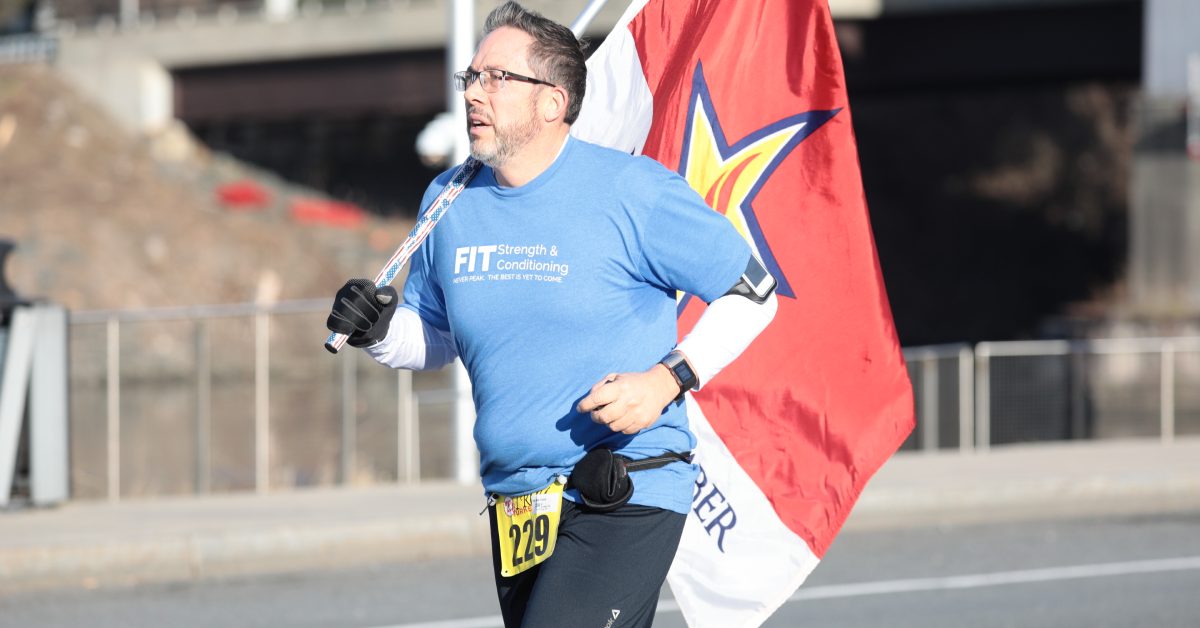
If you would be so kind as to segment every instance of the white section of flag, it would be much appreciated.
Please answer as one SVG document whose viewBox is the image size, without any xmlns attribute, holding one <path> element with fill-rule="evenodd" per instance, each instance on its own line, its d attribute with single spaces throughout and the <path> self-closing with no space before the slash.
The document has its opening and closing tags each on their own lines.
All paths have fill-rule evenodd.
<svg viewBox="0 0 1200 628">
<path fill-rule="evenodd" d="M 579 117 L 571 128 L 572 135 L 581 139 L 633 154 L 641 153 L 653 120 L 653 96 L 646 81 L 633 37 L 627 27 L 629 21 L 645 4 L 645 0 L 633 3 L 613 31 L 587 62 L 588 69 L 584 103 Z"/>
<path fill-rule="evenodd" d="M 668 577 L 672 592 L 689 626 L 693 628 L 734 628 L 760 625 L 794 593 L 820 561 L 804 541 L 784 525 L 761 490 L 738 464 L 706 419 L 701 408 L 689 395 L 687 401 L 690 426 L 697 438 L 696 461 L 703 469 L 704 475 L 694 492 L 692 506 L 678 551 Z M 727 507 L 737 518 L 731 527 Z M 724 527 L 724 539 L 719 536 Z"/>
</svg>

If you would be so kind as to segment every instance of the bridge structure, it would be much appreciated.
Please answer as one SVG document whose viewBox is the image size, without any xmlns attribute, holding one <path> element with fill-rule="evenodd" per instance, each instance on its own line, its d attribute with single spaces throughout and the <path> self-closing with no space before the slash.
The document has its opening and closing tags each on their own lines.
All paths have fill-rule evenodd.
<svg viewBox="0 0 1200 628">
<path fill-rule="evenodd" d="M 159 128 L 175 117 L 188 121 L 259 116 L 280 118 L 315 113 L 370 109 L 423 116 L 445 108 L 447 85 L 444 51 L 449 38 L 450 1 L 436 0 L 60 0 L 39 12 L 42 33 L 58 40 L 57 64 L 70 78 L 104 103 L 125 123 L 142 131 Z M 910 40 L 902 45 L 934 53 L 920 60 L 920 71 L 935 78 L 977 58 L 954 53 L 955 31 L 975 35 L 980 26 L 998 19 L 1006 31 L 978 42 L 1003 50 L 1001 64 L 1047 50 L 1040 40 L 1070 19 L 1077 23 L 1106 22 L 1099 27 L 1056 32 L 1063 41 L 1103 33 L 1113 18 L 1128 19 L 1118 8 L 1142 5 L 1128 0 L 830 0 L 832 14 L 841 24 L 876 23 L 902 35 L 921 27 L 940 34 L 935 42 Z M 528 0 L 525 5 L 559 21 L 569 24 L 587 3 Z M 627 3 L 607 2 L 592 22 L 585 35 L 598 42 L 611 28 Z M 1063 45 L 1056 56 L 1040 58 L 1039 67 L 1058 68 L 1073 46 Z M 896 81 L 911 79 L 915 67 L 890 67 Z M 494 2 L 483 0 L 475 2 L 476 26 Z M 1119 65 L 1112 57 L 1126 51 L 1118 44 L 1096 63 Z M 1034 46 L 1018 46 L 1015 41 L 1033 38 Z M 1017 72 L 1033 68 L 1017 63 Z"/>
<path fill-rule="evenodd" d="M 131 129 L 155 134 L 180 121 L 207 145 L 382 213 L 412 214 L 424 184 L 439 169 L 422 163 L 413 147 L 419 133 L 452 102 L 446 63 L 453 1 L 443 0 L 44 0 L 36 21 L 43 37 L 55 41 L 55 63 L 71 81 L 101 103 Z M 1188 4 L 1177 0 L 830 0 L 853 94 L 931 87 L 1119 77 L 1137 82 L 1142 74 L 1142 17 L 1150 5 Z M 626 2 L 606 2 L 584 34 L 596 46 L 619 18 Z M 569 25 L 588 3 L 526 0 L 526 6 Z M 495 1 L 474 0 L 475 33 Z M 1161 20 L 1178 31 L 1178 20 Z"/>
</svg>

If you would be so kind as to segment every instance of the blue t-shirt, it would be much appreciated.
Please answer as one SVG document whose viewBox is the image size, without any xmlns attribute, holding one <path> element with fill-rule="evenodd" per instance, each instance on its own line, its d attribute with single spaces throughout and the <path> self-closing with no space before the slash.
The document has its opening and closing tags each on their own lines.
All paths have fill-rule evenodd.
<svg viewBox="0 0 1200 628">
<path fill-rule="evenodd" d="M 534 180 L 517 188 L 500 188 L 490 167 L 484 167 L 460 194 L 412 260 L 403 303 L 431 326 L 450 331 L 471 380 L 477 417 L 474 429 L 484 487 L 491 492 L 515 496 L 546 487 L 557 473 L 567 474 L 588 450 L 603 445 L 634 460 L 695 447 L 683 403 L 672 403 L 652 426 L 635 435 L 616 433 L 575 409 L 593 385 L 610 372 L 637 372 L 650 368 L 676 345 L 676 289 L 710 301 L 721 296 L 737 281 L 749 258 L 749 248 L 728 220 L 705 205 L 681 177 L 648 158 L 633 156 L 571 138 L 554 163 Z M 681 463 L 632 474 L 635 492 L 630 502 L 687 513 L 696 469 Z M 433 181 L 421 204 L 426 209 L 450 179 L 449 171 Z"/>
</svg>

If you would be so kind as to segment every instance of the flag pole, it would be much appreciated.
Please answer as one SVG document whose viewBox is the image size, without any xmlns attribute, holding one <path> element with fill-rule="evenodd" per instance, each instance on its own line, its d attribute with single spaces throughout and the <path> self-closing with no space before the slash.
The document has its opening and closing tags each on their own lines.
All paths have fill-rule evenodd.
<svg viewBox="0 0 1200 628">
<path fill-rule="evenodd" d="M 461 360 L 455 360 L 451 367 L 451 377 L 454 394 L 452 407 L 453 445 L 453 479 L 460 484 L 470 484 L 479 480 L 479 463 L 472 433 L 475 417 L 470 380 Z M 447 65 L 451 72 L 468 69 L 475 49 L 475 0 L 453 0 L 449 4 L 450 37 L 447 52 Z M 453 142 L 452 163 L 462 163 L 468 157 L 469 149 L 466 132 L 466 110 L 448 75 L 446 79 L 447 109 L 453 116 Z"/>
<path fill-rule="evenodd" d="M 607 0 L 591 0 L 571 25 L 571 30 L 578 39 L 591 22 L 602 8 L 606 4 Z"/>
</svg>

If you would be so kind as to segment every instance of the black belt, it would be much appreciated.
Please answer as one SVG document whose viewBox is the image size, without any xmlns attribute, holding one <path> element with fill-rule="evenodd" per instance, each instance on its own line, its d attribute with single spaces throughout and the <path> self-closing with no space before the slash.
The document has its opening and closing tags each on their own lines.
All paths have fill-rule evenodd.
<svg viewBox="0 0 1200 628">
<path fill-rule="evenodd" d="M 576 488 L 583 502 L 589 509 L 600 512 L 611 511 L 624 504 L 629 500 L 633 492 L 633 483 L 628 474 L 632 472 L 659 468 L 675 462 L 691 463 L 693 456 L 692 452 L 667 452 L 662 455 L 636 460 L 617 454 L 606 448 L 597 448 L 590 451 L 577 463 L 564 488 Z"/>
<path fill-rule="evenodd" d="M 660 456 L 636 460 L 630 460 L 625 464 L 626 468 L 628 472 L 647 470 L 662 467 L 677 461 L 685 462 L 690 464 L 694 456 L 692 452 L 667 452 Z"/>
</svg>

